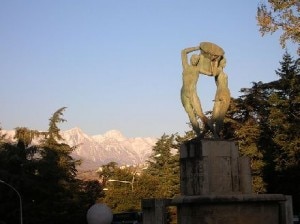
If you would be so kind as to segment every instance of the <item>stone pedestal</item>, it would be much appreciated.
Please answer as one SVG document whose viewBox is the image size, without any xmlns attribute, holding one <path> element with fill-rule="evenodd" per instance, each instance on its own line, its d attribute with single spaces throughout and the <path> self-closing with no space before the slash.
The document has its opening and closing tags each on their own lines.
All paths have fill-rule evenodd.
<svg viewBox="0 0 300 224">
<path fill-rule="evenodd" d="M 240 157 L 237 146 L 233 141 L 211 140 L 191 140 L 182 145 L 180 152 L 180 178 L 181 196 L 171 199 L 143 199 L 142 204 L 144 219 L 143 223 L 150 224 L 166 224 L 165 213 L 166 206 L 176 206 L 178 215 L 177 218 L 178 224 L 293 224 L 292 197 L 280 194 L 262 194 L 258 195 L 252 193 L 252 182 L 249 159 L 245 157 Z"/>
<path fill-rule="evenodd" d="M 181 169 L 180 178 L 181 194 L 186 195 L 198 195 L 221 194 L 231 194 L 252 193 L 252 183 L 249 159 L 246 157 L 239 157 L 238 148 L 234 142 L 228 141 L 204 140 L 192 140 L 182 145 L 180 151 L 180 171 Z"/>
<path fill-rule="evenodd" d="M 250 194 L 251 195 L 242 194 L 238 195 L 222 195 L 214 196 L 210 195 L 202 196 L 181 196 L 172 200 L 172 205 L 177 205 L 178 217 L 177 224 L 292 224 L 292 204 L 291 197 L 279 194 L 264 194 L 260 195 Z"/>
<path fill-rule="evenodd" d="M 233 141 L 211 140 L 191 140 L 182 145 L 180 152 L 180 175 L 181 196 L 173 199 L 170 204 L 177 206 L 178 216 L 178 224 L 279 224 L 292 224 L 292 202 L 291 197 L 279 194 L 273 195 L 257 195 L 252 193 L 252 182 L 249 159 L 245 157 L 240 157 L 237 146 Z"/>
</svg>

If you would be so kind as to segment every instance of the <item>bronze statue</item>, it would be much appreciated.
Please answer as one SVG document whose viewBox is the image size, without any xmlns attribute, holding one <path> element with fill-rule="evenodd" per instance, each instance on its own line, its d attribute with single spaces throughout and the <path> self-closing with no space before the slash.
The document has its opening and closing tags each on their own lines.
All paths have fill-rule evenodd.
<svg viewBox="0 0 300 224">
<path fill-rule="evenodd" d="M 181 91 L 181 101 L 189 117 L 193 129 L 196 133 L 198 137 L 202 137 L 210 130 L 213 134 L 215 138 L 218 138 L 222 127 L 224 118 L 229 106 L 230 100 L 230 92 L 228 88 L 227 76 L 223 70 L 226 65 L 226 61 L 223 49 L 217 45 L 209 42 L 203 42 L 197 47 L 185 48 L 181 53 L 183 70 L 182 74 L 183 80 L 183 85 Z M 199 98 L 197 94 L 197 82 L 200 74 L 216 77 L 215 78 L 217 88 L 215 97 L 213 110 L 211 119 L 208 119 L 203 112 Z M 199 49 L 201 54 L 193 54 L 190 59 L 190 65 L 188 62 L 188 54 Z M 202 126 L 199 124 L 198 119 L 202 121 Z"/>
</svg>

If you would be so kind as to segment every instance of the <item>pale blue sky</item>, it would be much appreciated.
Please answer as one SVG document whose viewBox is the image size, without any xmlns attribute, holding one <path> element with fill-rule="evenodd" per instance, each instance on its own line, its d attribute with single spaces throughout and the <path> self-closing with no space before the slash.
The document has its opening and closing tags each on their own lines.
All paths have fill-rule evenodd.
<svg viewBox="0 0 300 224">
<path fill-rule="evenodd" d="M 63 131 L 73 127 L 79 127 L 89 135 L 101 134 L 112 129 L 120 130 L 126 137 L 159 137 L 163 134 L 182 133 L 188 130 L 188 118 L 180 102 L 181 75 L 182 71 L 180 53 L 183 48 L 195 46 L 204 41 L 211 41 L 221 46 L 226 51 L 227 65 L 225 70 L 229 78 L 229 84 L 233 97 L 240 96 L 239 90 L 243 87 L 250 87 L 252 82 L 261 81 L 265 82 L 277 79 L 274 70 L 278 69 L 284 50 L 280 47 L 277 34 L 261 37 L 255 20 L 256 10 L 259 1 L 251 0 L 238 1 L 234 0 L 223 1 L 217 0 L 206 1 L 194 0 L 71 0 L 1 0 L 0 5 L 0 76 L 1 80 L 0 97 L 0 126 L 7 130 L 20 126 L 24 126 L 32 129 L 43 130 L 48 129 L 48 120 L 57 109 L 64 106 L 68 107 L 63 117 L 69 121 L 60 126 Z M 198 83 L 199 94 L 205 111 L 212 109 L 212 102 L 215 91 L 214 79 L 210 77 L 201 76 Z"/>
</svg>

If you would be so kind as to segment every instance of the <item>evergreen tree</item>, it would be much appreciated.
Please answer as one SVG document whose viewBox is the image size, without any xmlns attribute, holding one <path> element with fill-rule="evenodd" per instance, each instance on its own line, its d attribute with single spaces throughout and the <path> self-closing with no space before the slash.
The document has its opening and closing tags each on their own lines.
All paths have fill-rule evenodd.
<svg viewBox="0 0 300 224">
<path fill-rule="evenodd" d="M 139 173 L 138 172 L 137 167 L 125 167 L 119 168 L 115 162 L 111 162 L 101 167 L 100 177 L 102 177 L 102 180 L 106 180 L 104 185 L 107 190 L 105 192 L 105 196 L 102 201 L 110 207 L 115 213 L 128 211 L 141 210 L 140 203 L 141 199 L 142 199 Z"/>
<path fill-rule="evenodd" d="M 40 164 L 43 168 L 39 175 L 47 175 L 47 178 L 57 182 L 60 180 L 70 180 L 70 181 L 74 180 L 77 171 L 75 166 L 80 164 L 80 161 L 75 160 L 70 156 L 71 152 L 75 150 L 75 147 L 71 147 L 63 142 L 64 140 L 60 134 L 60 130 L 56 124 L 66 121 L 61 117 L 63 115 L 63 111 L 67 108 L 63 107 L 56 111 L 53 115 L 49 120 L 49 128 L 46 134 L 46 138 L 41 141 L 40 148 L 40 152 L 42 156 L 43 160 L 40 160 Z"/>
<path fill-rule="evenodd" d="M 300 196 L 298 192 L 300 185 L 300 146 L 299 128 L 300 89 L 299 66 L 299 59 L 294 61 L 288 53 L 284 53 L 282 62 L 280 62 L 281 67 L 276 72 L 280 79 L 267 83 L 258 82 L 253 84 L 252 88 L 242 89 L 243 95 L 237 99 L 233 101 L 228 114 L 228 122 L 225 124 L 227 129 L 227 136 L 238 141 L 241 153 L 250 157 L 252 161 L 251 166 L 254 178 L 254 188 L 256 192 L 264 192 L 264 188 L 269 193 L 280 193 L 289 195 L 293 195 L 293 200 L 294 206 L 299 212 L 300 204 Z"/>
<path fill-rule="evenodd" d="M 149 166 L 146 172 L 151 175 L 157 177 L 159 181 L 157 187 L 159 190 L 159 195 L 155 196 L 158 198 L 171 198 L 179 194 L 180 190 L 179 181 L 179 157 L 178 153 L 174 153 L 176 147 L 175 135 L 168 135 L 164 134 L 156 143 L 156 144 L 153 148 L 153 153 L 149 160 Z"/>
<path fill-rule="evenodd" d="M 21 194 L 23 201 L 23 215 L 24 223 L 29 224 L 42 223 L 46 224 L 54 223 L 58 224 L 67 223 L 86 223 L 86 213 L 88 209 L 96 200 L 101 194 L 101 186 L 97 183 L 90 181 L 86 182 L 76 179 L 76 166 L 79 162 L 71 158 L 70 153 L 75 149 L 62 142 L 63 140 L 59 133 L 58 123 L 64 121 L 61 117 L 62 113 L 65 108 L 60 108 L 50 119 L 48 132 L 39 132 L 25 128 L 17 128 L 15 137 L 17 141 L 16 143 L 6 141 L 5 138 L 0 145 L 0 175 L 1 179 L 15 187 Z M 2 203 L 0 205 L 0 220 L 4 221 L 9 224 L 18 223 L 18 206 L 15 193 L 2 194 L 8 190 L 4 186 L 0 186 L 0 199 Z M 40 139 L 40 144 L 33 144 L 32 140 L 36 141 Z"/>
<path fill-rule="evenodd" d="M 104 186 L 106 186 L 107 181 L 113 177 L 115 172 L 118 168 L 118 164 L 115 162 L 109 162 L 109 163 L 100 167 L 97 172 L 100 178 L 103 185 Z"/>
<path fill-rule="evenodd" d="M 292 194 L 294 206 L 299 212 L 300 206 L 300 195 L 299 191 L 300 183 L 300 115 L 300 68 L 299 59 L 295 62 L 288 53 L 285 53 L 282 62 L 280 62 L 281 68 L 276 71 L 276 73 L 280 78 L 278 80 L 265 84 L 264 88 L 270 92 L 269 95 L 267 107 L 269 111 L 269 115 L 265 125 L 266 125 L 269 131 L 269 141 L 272 148 L 266 146 L 266 155 L 269 162 L 267 165 L 265 172 L 265 178 L 268 183 L 268 191 L 272 193 L 277 193 Z"/>
<path fill-rule="evenodd" d="M 254 108 L 259 107 L 260 99 L 256 95 L 257 93 L 255 85 L 254 85 L 253 89 L 244 89 L 241 91 L 245 94 L 243 96 L 237 99 L 233 99 L 232 101 L 224 123 L 225 129 L 224 133 L 227 140 L 228 139 L 235 140 L 238 144 L 240 153 L 242 156 L 246 156 L 250 158 L 251 164 L 251 169 L 253 181 L 253 191 L 257 193 L 262 193 L 266 191 L 265 186 L 263 179 L 263 175 L 262 171 L 265 164 L 263 160 L 263 154 L 258 145 L 257 142 L 261 133 L 259 122 L 259 116 Z"/>
</svg>

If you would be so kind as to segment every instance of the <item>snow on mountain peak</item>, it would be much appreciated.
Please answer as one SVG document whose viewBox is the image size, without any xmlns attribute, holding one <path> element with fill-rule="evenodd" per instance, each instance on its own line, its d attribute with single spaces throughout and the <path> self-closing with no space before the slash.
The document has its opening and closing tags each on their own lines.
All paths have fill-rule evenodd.
<svg viewBox="0 0 300 224">
<path fill-rule="evenodd" d="M 65 132 L 65 133 L 74 134 L 80 134 L 81 135 L 85 133 L 82 131 L 83 130 L 78 127 L 75 127 L 66 131 Z"/>
<path fill-rule="evenodd" d="M 103 136 L 103 137 L 108 138 L 115 139 L 121 141 L 126 139 L 120 131 L 116 130 L 109 130 L 111 131 L 107 131 Z"/>
</svg>

